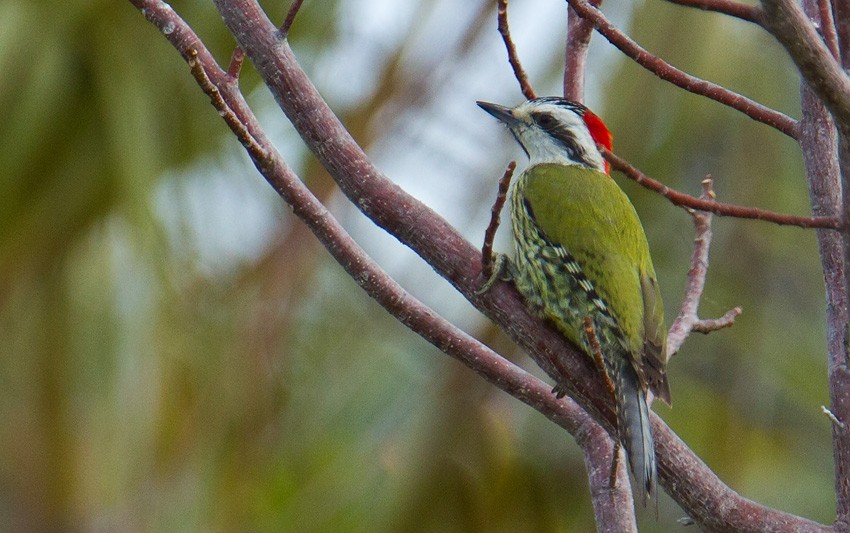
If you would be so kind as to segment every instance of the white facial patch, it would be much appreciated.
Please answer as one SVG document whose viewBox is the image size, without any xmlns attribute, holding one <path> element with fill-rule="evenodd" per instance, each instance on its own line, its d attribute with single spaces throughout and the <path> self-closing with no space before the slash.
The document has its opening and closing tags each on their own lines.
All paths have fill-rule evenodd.
<svg viewBox="0 0 850 533">
<path fill-rule="evenodd" d="M 560 105 L 527 101 L 512 109 L 512 114 L 519 122 L 510 129 L 529 155 L 530 165 L 549 163 L 568 165 L 590 166 L 605 173 L 604 161 L 583 119 L 576 111 Z M 568 149 L 562 139 L 558 138 L 554 131 L 545 129 L 535 121 L 534 116 L 539 116 L 543 112 L 553 118 L 559 132 L 568 133 L 573 149 Z"/>
</svg>

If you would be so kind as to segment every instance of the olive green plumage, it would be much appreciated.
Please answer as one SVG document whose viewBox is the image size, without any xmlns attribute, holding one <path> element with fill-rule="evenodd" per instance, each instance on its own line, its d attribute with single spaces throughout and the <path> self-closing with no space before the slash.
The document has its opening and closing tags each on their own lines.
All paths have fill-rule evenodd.
<svg viewBox="0 0 850 533">
<path fill-rule="evenodd" d="M 552 321 L 566 337 L 592 357 L 594 353 L 584 323 L 590 319 L 607 375 L 614 389 L 618 438 L 627 451 L 632 472 L 645 498 L 654 493 L 656 482 L 655 457 L 646 391 L 650 391 L 670 405 L 670 394 L 666 376 L 666 335 L 663 306 L 644 230 L 630 201 L 608 174 L 608 168 L 597 147 L 598 143 L 610 148 L 611 135 L 600 119 L 581 104 L 556 97 L 546 97 L 527 101 L 513 108 L 482 102 L 477 104 L 506 125 L 528 155 L 531 163 L 511 188 L 510 199 L 515 252 L 513 274 L 515 284 L 536 312 Z"/>
<path fill-rule="evenodd" d="M 648 387 L 669 404 L 670 398 L 664 367 L 666 361 L 664 350 L 666 333 L 662 303 L 645 235 L 634 208 L 624 193 L 610 177 L 594 169 L 556 164 L 537 164 L 526 170 L 511 190 L 511 205 L 515 250 L 516 286 L 538 312 L 552 321 L 565 336 L 590 354 L 591 350 L 584 329 L 585 316 L 591 318 L 608 374 L 618 396 L 619 435 L 630 454 L 630 461 L 640 484 L 650 493 L 654 491 L 655 470 L 646 394 Z"/>
<path fill-rule="evenodd" d="M 626 350 L 634 363 L 641 368 L 649 365 L 648 382 L 660 384 L 662 376 L 650 369 L 663 369 L 666 334 L 662 301 L 644 232 L 633 206 L 614 180 L 603 173 L 582 167 L 553 164 L 539 164 L 526 169 L 511 190 L 512 220 L 516 251 L 515 262 L 520 274 L 516 282 L 519 289 L 577 345 L 587 346 L 582 324 L 585 316 L 595 317 L 601 326 L 610 327 L 623 334 L 616 347 Z M 595 304 L 589 296 L 588 285 L 581 286 L 580 277 L 585 278 L 599 298 Z M 569 254 L 580 272 L 571 272 L 564 253 Z M 541 276 L 539 272 L 550 272 L 549 276 Z"/>
<path fill-rule="evenodd" d="M 664 312 L 643 228 L 628 198 L 610 177 L 598 171 L 577 166 L 541 164 L 531 167 L 522 174 L 511 191 L 511 209 L 515 248 L 516 286 L 538 313 L 551 320 L 563 334 L 589 354 L 591 350 L 584 326 L 585 317 L 591 317 L 607 372 L 617 394 L 620 439 L 629 451 L 630 462 L 640 485 L 649 493 L 654 492 L 655 470 L 648 409 L 646 405 L 646 388 L 651 387 L 658 396 L 669 403 L 670 394 L 663 368 L 665 336 Z"/>
</svg>

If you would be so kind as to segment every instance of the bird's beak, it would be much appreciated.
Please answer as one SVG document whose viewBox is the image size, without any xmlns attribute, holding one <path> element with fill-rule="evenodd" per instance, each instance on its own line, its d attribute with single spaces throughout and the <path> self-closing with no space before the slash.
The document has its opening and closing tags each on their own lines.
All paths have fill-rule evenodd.
<svg viewBox="0 0 850 533">
<path fill-rule="evenodd" d="M 504 106 L 492 103 L 480 101 L 476 101 L 477 105 L 488 113 L 502 122 L 509 127 L 516 125 L 519 121 L 513 114 L 512 109 Z"/>
</svg>

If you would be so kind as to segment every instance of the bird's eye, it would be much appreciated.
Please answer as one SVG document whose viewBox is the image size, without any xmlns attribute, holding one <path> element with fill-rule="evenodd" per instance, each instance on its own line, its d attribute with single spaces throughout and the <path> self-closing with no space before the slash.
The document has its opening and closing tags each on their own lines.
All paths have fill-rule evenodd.
<svg viewBox="0 0 850 533">
<path fill-rule="evenodd" d="M 556 125 L 556 119 L 552 115 L 548 114 L 541 114 L 535 118 L 538 124 L 545 129 L 548 129 Z"/>
</svg>

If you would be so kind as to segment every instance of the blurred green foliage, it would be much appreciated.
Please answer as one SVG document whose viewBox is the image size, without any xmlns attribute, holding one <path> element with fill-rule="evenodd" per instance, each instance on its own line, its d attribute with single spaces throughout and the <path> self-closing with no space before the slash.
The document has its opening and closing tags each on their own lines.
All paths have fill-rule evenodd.
<svg viewBox="0 0 850 533">
<path fill-rule="evenodd" d="M 128 3 L 0 0 L 0 106 L 6 116 L 0 134 L 0 476 L 0 529 L 387 531 L 586 531 L 594 528 L 581 455 L 568 435 L 430 346 L 387 316 L 327 256 L 247 163 L 173 49 Z M 819 409 L 826 401 L 824 302 L 814 232 L 755 222 L 716 218 L 712 263 L 702 313 L 709 318 L 740 304 L 745 312 L 733 329 L 690 339 L 670 368 L 675 409 L 658 412 L 727 483 L 746 496 L 826 523 L 833 519 L 830 425 Z M 495 32 L 495 13 L 487 4 L 473 8 L 411 0 L 396 7 L 405 20 L 386 20 L 364 33 L 357 12 L 365 3 L 307 2 L 292 32 L 293 47 L 359 140 L 377 151 L 399 135 L 438 164 L 460 166 L 467 175 L 494 176 L 507 159 L 501 151 L 459 158 L 428 144 L 422 123 L 443 120 L 456 135 L 495 131 L 485 117 L 463 124 L 427 110 L 471 103 L 483 82 L 481 56 L 498 63 L 506 90 L 517 94 Z M 798 213 L 809 212 L 800 154 L 793 141 L 732 111 L 663 83 L 629 61 L 599 52 L 609 45 L 596 38 L 590 68 L 605 90 L 590 97 L 615 133 L 616 150 L 646 172 L 683 191 L 697 193 L 704 174 L 713 173 L 721 200 Z M 654 1 L 638 5 L 623 18 L 635 39 L 687 71 L 707 77 L 796 117 L 799 105 L 797 76 L 782 51 L 754 26 Z M 644 219 L 672 320 L 682 290 L 692 238 L 688 216 L 651 193 L 621 180 Z M 279 115 L 268 127 L 288 143 L 282 149 L 305 181 L 345 219 L 354 217 Z M 544 86 L 555 94 L 561 50 L 522 42 L 544 0 L 517 4 L 516 36 Z M 222 62 L 234 46 L 210 2 L 176 1 L 172 3 Z M 360 91 L 340 92 L 339 64 L 361 47 L 373 50 Z M 270 219 L 253 254 L 215 243 L 229 234 L 238 240 L 259 239 L 239 224 L 249 209 Z M 449 216 L 477 239 L 483 228 L 473 216 L 487 211 L 492 193 L 490 180 L 474 193 L 478 206 Z M 662 495 L 658 522 L 651 511 L 638 510 L 642 530 L 669 531 L 682 511 Z M 486 341 L 527 365 L 506 340 L 477 317 L 466 321 Z M 241 84 L 258 108 L 273 108 L 248 66 Z M 463 11 L 462 23 L 433 22 L 449 8 Z M 265 2 L 273 20 L 282 20 L 285 2 Z"/>
</svg>

